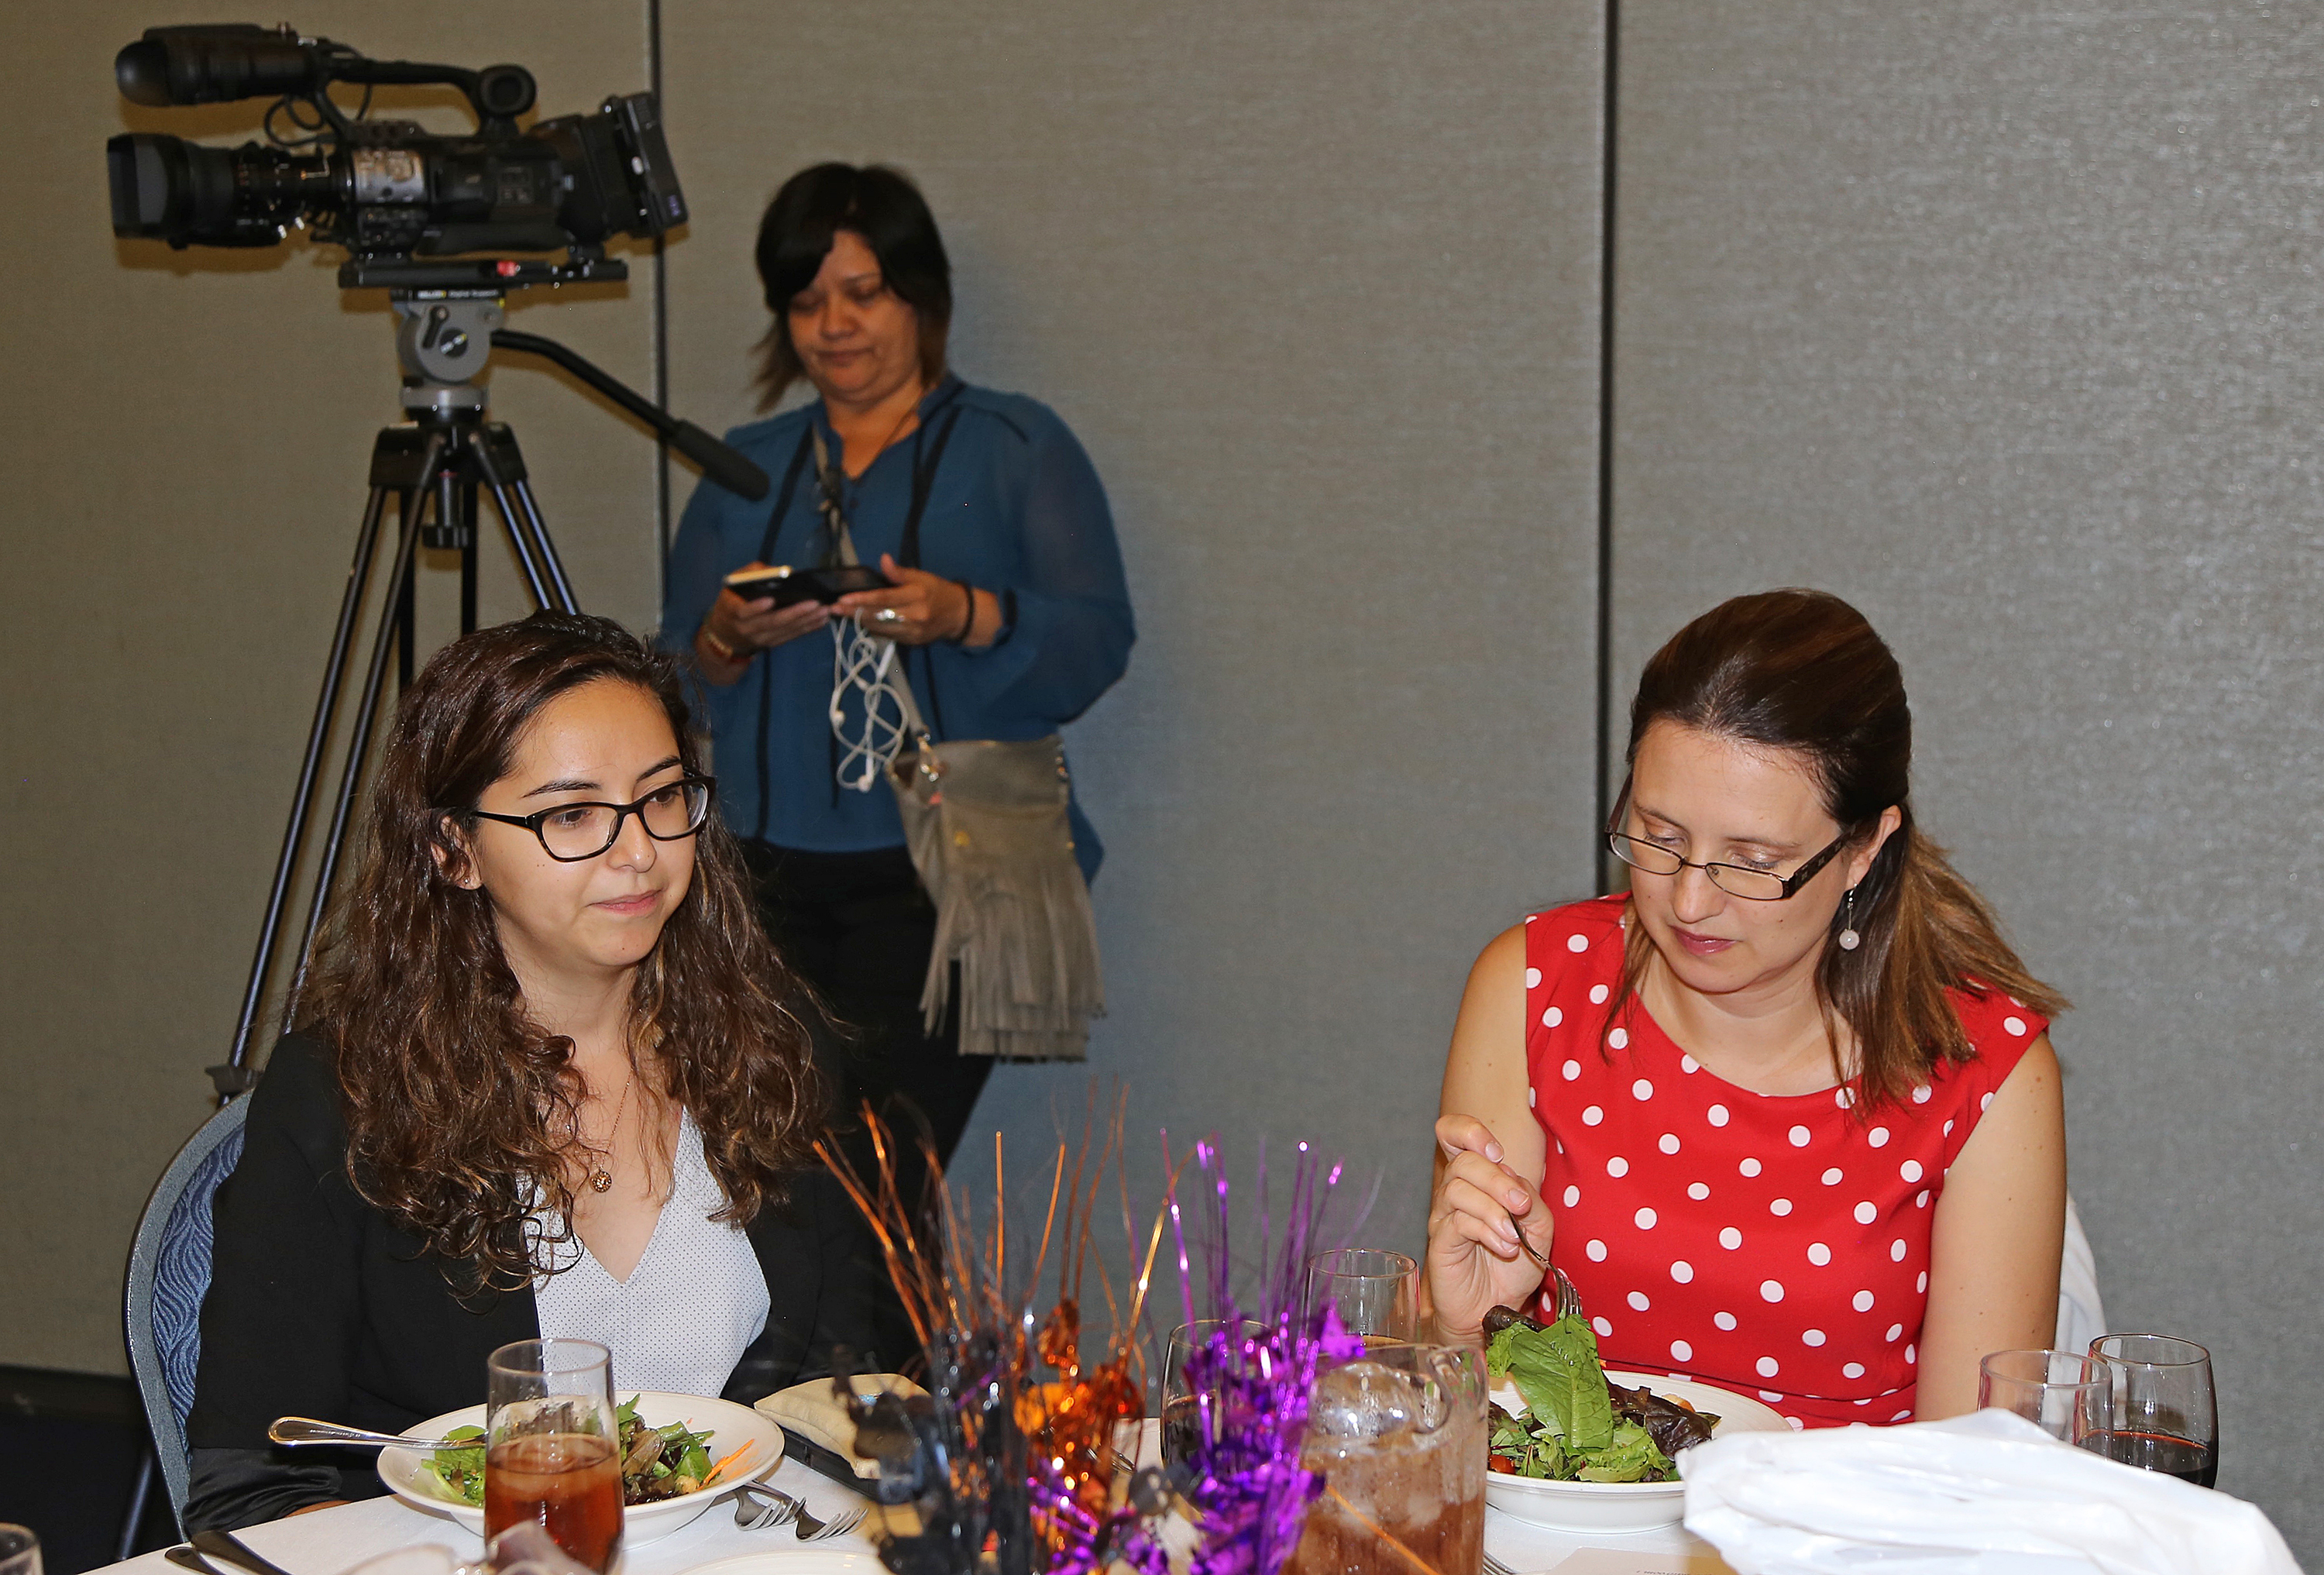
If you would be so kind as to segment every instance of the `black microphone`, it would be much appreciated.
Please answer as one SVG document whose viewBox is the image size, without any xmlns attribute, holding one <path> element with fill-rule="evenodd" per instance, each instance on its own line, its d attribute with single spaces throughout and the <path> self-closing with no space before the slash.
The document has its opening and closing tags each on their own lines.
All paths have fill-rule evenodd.
<svg viewBox="0 0 2324 1575">
<path fill-rule="evenodd" d="M 315 53 L 290 33 L 250 23 L 154 27 L 116 54 L 115 73 L 121 94 L 133 102 L 151 106 L 195 105 L 312 92 L 328 79 Z"/>
</svg>

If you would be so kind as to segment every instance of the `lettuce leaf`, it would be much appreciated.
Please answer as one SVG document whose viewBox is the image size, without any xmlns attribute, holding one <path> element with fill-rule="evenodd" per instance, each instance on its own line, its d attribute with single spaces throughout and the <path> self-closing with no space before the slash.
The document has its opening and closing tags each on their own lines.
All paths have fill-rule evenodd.
<svg viewBox="0 0 2324 1575">
<path fill-rule="evenodd" d="M 1608 1446 L 1590 1452 L 1586 1462 L 1576 1474 L 1579 1480 L 1594 1482 L 1637 1483 L 1668 1470 L 1671 1462 L 1644 1427 L 1627 1419 L 1615 1427 Z"/>
<path fill-rule="evenodd" d="M 1614 1414 L 1592 1331 L 1578 1319 L 1565 1318 L 1539 1331 L 1511 1324 L 1494 1337 L 1487 1352 L 1489 1372 L 1496 1377 L 1506 1376 L 1515 1384 L 1537 1425 L 1557 1435 L 1566 1451 L 1588 1454 L 1609 1448 L 1614 1438 Z"/>
</svg>

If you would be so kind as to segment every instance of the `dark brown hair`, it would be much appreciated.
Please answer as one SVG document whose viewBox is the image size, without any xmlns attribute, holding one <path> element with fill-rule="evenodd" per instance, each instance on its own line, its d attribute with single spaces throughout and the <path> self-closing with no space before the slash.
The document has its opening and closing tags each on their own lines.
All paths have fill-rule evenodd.
<svg viewBox="0 0 2324 1575">
<path fill-rule="evenodd" d="M 916 310 L 921 380 L 931 388 L 943 378 L 953 303 L 948 258 L 928 206 L 911 180 L 892 168 L 830 162 L 805 169 L 784 182 L 764 214 L 756 242 L 756 262 L 774 322 L 761 344 L 760 410 L 770 410 L 805 370 L 788 330 L 788 303 L 813 282 L 840 231 L 862 237 L 879 262 L 885 287 Z"/>
<path fill-rule="evenodd" d="M 652 695 L 669 717 L 685 769 L 697 772 L 701 759 L 675 661 L 607 619 L 551 612 L 470 634 L 438 651 L 401 701 L 369 799 L 359 874 L 337 898 L 301 1026 L 335 1055 L 348 1137 L 347 1171 L 359 1193 L 440 1257 L 454 1281 L 512 1288 L 530 1278 L 542 1237 L 531 1213 L 538 1202 L 570 1221 L 572 1195 L 566 1181 L 582 1086 L 569 1062 L 573 1044 L 534 1023 L 500 944 L 490 896 L 455 883 L 465 861 L 447 825 L 506 773 L 525 728 L 550 700 L 593 682 L 629 683 Z M 635 976 L 632 1044 L 652 1045 L 663 1084 L 657 1091 L 691 1112 L 726 1202 L 716 1218 L 743 1223 L 779 1196 L 785 1174 L 808 1164 L 822 1106 L 803 1018 L 812 1000 L 759 928 L 737 844 L 715 815 L 700 831 L 692 883 Z"/>
<path fill-rule="evenodd" d="M 1856 1039 L 1864 1095 L 1858 1110 L 1900 1099 L 1941 1063 L 1966 1063 L 1976 1055 L 1945 991 L 2002 992 L 2048 1017 L 2067 1009 L 2065 998 L 2034 978 L 2002 936 L 1989 907 L 1914 824 L 1909 795 L 1913 719 L 1895 656 L 1856 608 L 1829 593 L 1790 588 L 1729 600 L 1680 630 L 1646 665 L 1632 708 L 1628 761 L 1655 722 L 1673 722 L 1729 741 L 1784 752 L 1803 766 L 1852 848 L 1874 834 L 1883 812 L 1894 805 L 1903 816 L 1856 889 L 1853 919 L 1862 943 L 1852 952 L 1828 942 L 1815 980 L 1828 1029 L 1836 1014 Z M 1609 1019 L 1632 999 L 1653 952 L 1641 926 L 1631 925 L 1621 990 L 1610 1004 Z M 1831 1033 L 1836 1076 L 1848 1079 Z M 1833 916 L 1833 935 L 1846 924 L 1845 910 Z"/>
</svg>

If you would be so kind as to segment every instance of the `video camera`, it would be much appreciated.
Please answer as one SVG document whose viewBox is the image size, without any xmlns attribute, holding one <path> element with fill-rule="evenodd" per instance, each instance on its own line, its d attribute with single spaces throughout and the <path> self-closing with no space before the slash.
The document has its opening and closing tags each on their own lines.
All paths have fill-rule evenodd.
<svg viewBox="0 0 2324 1575">
<path fill-rule="evenodd" d="M 251 24 L 153 27 L 116 56 L 115 73 L 123 96 L 142 106 L 188 106 L 278 96 L 264 122 L 270 142 L 218 149 L 166 134 L 126 134 L 109 139 L 106 151 L 115 234 L 186 245 L 247 247 L 278 244 L 296 225 L 351 253 L 339 278 L 346 287 L 487 288 L 626 278 L 626 265 L 602 255 L 611 236 L 658 237 L 688 216 L 651 93 L 609 97 L 597 112 L 516 126 L 536 100 L 536 79 L 522 66 L 496 65 L 479 70 L 417 62 L 373 60 L 341 44 Z M 465 95 L 478 124 L 473 135 L 434 135 L 413 122 L 351 118 L 328 95 L 337 84 L 376 85 L 448 85 Z M 562 251 L 566 261 L 452 258 L 488 251 Z M 281 115 L 302 135 L 288 137 L 276 127 Z"/>
</svg>

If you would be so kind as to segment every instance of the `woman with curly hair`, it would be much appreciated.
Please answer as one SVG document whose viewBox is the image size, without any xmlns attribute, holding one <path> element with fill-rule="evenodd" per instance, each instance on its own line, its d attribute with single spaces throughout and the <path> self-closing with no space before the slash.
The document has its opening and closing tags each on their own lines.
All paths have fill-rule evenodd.
<svg viewBox="0 0 2324 1575">
<path fill-rule="evenodd" d="M 801 1015 L 809 998 L 763 937 L 734 841 L 713 816 L 675 661 L 604 619 L 551 612 L 472 634 L 439 651 L 402 701 L 371 799 L 362 871 L 337 900 L 300 1024 L 277 1046 L 251 1102 L 244 1156 L 216 1199 L 215 1274 L 203 1308 L 186 1525 L 231 1528 L 381 1490 L 368 1459 L 269 1449 L 267 1424 L 293 1413 L 392 1431 L 483 1399 L 487 1353 L 535 1335 L 587 1337 L 611 1345 L 619 1385 L 750 1400 L 832 1368 L 835 1344 L 864 1344 L 876 1270 L 859 1219 L 812 1156 L 822 1106 Z"/>
</svg>

